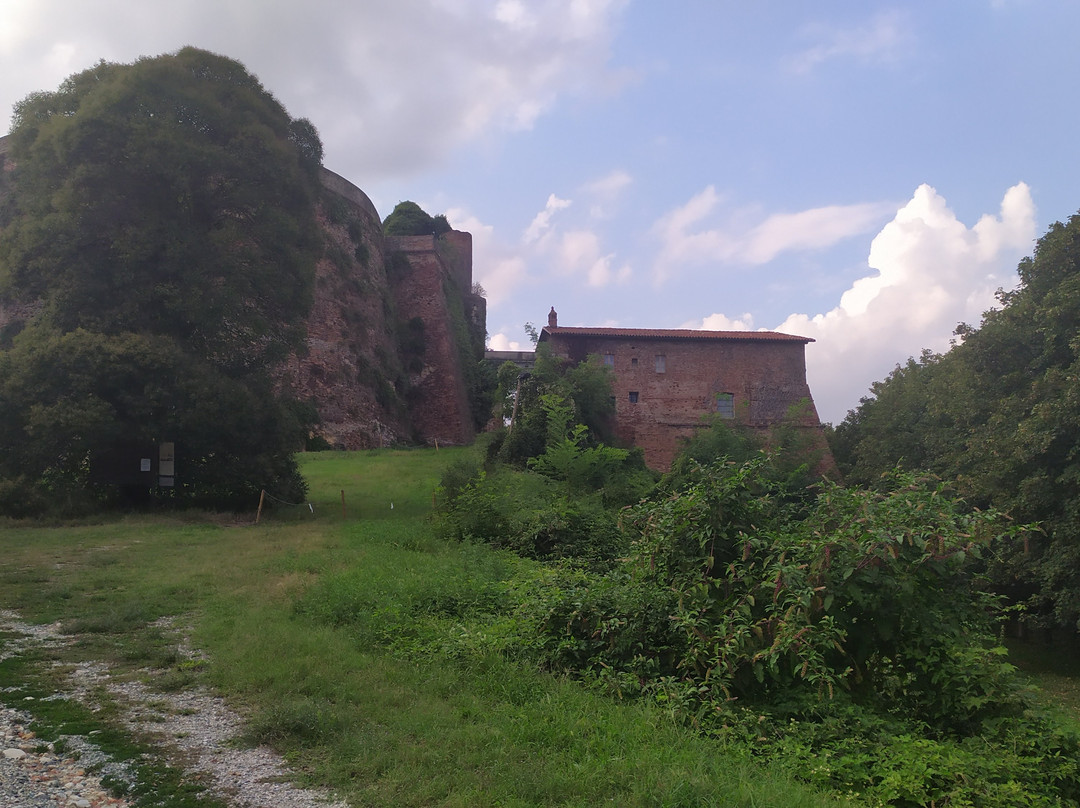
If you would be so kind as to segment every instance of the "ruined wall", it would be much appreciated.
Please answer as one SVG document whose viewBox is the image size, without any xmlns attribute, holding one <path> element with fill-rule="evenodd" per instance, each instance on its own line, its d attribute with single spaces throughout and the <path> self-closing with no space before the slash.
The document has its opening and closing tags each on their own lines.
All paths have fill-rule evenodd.
<svg viewBox="0 0 1080 808">
<path fill-rule="evenodd" d="M 408 382 L 399 357 L 395 309 L 384 267 L 383 237 L 377 212 L 365 194 L 334 173 L 322 171 L 324 193 L 317 213 L 324 237 L 324 252 L 316 267 L 314 302 L 307 321 L 307 338 L 304 349 L 291 356 L 279 373 L 279 383 L 299 398 L 313 403 L 322 421 L 316 433 L 334 447 L 350 449 L 374 448 L 412 441 L 413 428 L 404 396 Z"/>
<path fill-rule="evenodd" d="M 400 319 L 407 326 L 418 321 L 422 323 L 423 350 L 409 370 L 409 407 L 415 429 L 425 442 L 461 445 L 469 443 L 475 436 L 462 365 L 460 334 L 455 326 L 454 301 L 462 305 L 461 317 L 470 315 L 466 294 L 471 287 L 471 235 L 452 230 L 438 238 L 430 235 L 386 237 L 390 280 Z"/>
<path fill-rule="evenodd" d="M 459 300 L 464 316 L 479 324 L 482 333 L 486 315 L 483 298 L 470 295 L 472 280 L 472 234 L 454 230 L 441 236 L 384 237 L 379 216 L 365 193 L 335 174 L 324 170 L 322 178 L 325 192 L 319 212 L 327 246 L 316 270 L 315 301 L 309 318 L 306 350 L 291 357 L 281 381 L 299 397 L 314 402 L 322 421 L 317 433 L 335 447 L 357 449 L 418 442 L 460 445 L 470 442 L 475 435 L 462 370 L 453 304 Z"/>
<path fill-rule="evenodd" d="M 782 422 L 808 430 L 814 443 L 824 445 L 823 434 L 805 375 L 805 340 L 785 335 L 773 340 L 755 332 L 744 337 L 706 338 L 707 331 L 690 338 L 662 336 L 660 331 L 625 334 L 579 333 L 590 329 L 553 329 L 544 329 L 540 339 L 549 343 L 554 353 L 579 362 L 594 353 L 607 360 L 614 373 L 613 393 L 616 407 L 616 433 L 622 442 L 643 448 L 648 466 L 666 471 L 680 448 L 680 441 L 702 426 L 705 416 L 730 413 L 733 422 L 766 432 Z M 719 401 L 730 396 L 730 406 Z"/>
</svg>

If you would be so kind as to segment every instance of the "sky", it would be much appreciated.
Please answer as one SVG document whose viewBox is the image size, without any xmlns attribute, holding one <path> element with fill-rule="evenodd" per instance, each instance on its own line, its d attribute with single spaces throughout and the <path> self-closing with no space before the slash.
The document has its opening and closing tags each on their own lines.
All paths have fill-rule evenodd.
<svg viewBox="0 0 1080 808">
<path fill-rule="evenodd" d="M 806 351 L 808 381 L 822 420 L 837 424 L 893 369 L 924 350 L 946 351 L 958 322 L 977 324 L 999 290 L 1015 287 L 1017 265 L 1048 227 L 1080 210 L 1080 161 L 1077 157 L 1080 4 L 1069 0 L 862 0 L 734 2 L 722 0 L 233 0 L 0 0 L 0 116 L 32 91 L 55 89 L 63 79 L 100 61 L 128 62 L 192 45 L 238 59 L 296 116 L 311 119 L 324 141 L 324 165 L 366 191 L 384 218 L 399 201 L 411 200 L 474 235 L 474 279 L 487 291 L 489 348 L 530 349 L 525 323 L 543 326 L 553 305 L 561 325 L 778 331 L 813 338 Z"/>
</svg>

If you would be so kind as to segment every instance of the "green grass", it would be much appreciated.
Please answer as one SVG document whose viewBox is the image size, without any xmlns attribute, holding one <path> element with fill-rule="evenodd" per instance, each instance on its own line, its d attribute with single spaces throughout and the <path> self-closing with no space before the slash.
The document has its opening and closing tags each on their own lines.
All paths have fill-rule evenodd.
<svg viewBox="0 0 1080 808">
<path fill-rule="evenodd" d="M 440 472 L 465 449 L 302 454 L 312 508 L 272 505 L 254 526 L 254 512 L 234 519 L 204 514 L 121 518 L 107 523 L 56 527 L 12 526 L 0 532 L 0 604 L 34 621 L 59 621 L 80 638 L 72 648 L 45 654 L 40 665 L 12 660 L 0 670 L 5 686 L 49 688 L 50 660 L 104 659 L 121 672 L 153 666 L 161 689 L 208 683 L 248 716 L 247 740 L 270 743 L 286 755 L 305 783 L 332 787 L 357 806 L 820 806 L 839 803 L 802 786 L 782 771 L 764 769 L 668 722 L 660 713 L 639 705 L 617 703 L 495 650 L 505 623 L 505 583 L 529 572 L 529 563 L 482 547 L 445 543 L 434 537 L 427 519 Z M 206 665 L 183 660 L 169 634 L 150 624 L 168 614 L 190 627 L 194 644 L 208 653 Z M 108 713 L 92 720 L 115 732 Z M 43 727 L 63 723 L 42 713 Z"/>
<path fill-rule="evenodd" d="M 1016 640 L 1006 642 L 1009 652 L 1009 660 L 1024 672 L 1039 689 L 1042 700 L 1050 705 L 1063 708 L 1075 721 L 1080 722 L 1080 648 L 1075 645 L 1066 646 Z"/>
</svg>

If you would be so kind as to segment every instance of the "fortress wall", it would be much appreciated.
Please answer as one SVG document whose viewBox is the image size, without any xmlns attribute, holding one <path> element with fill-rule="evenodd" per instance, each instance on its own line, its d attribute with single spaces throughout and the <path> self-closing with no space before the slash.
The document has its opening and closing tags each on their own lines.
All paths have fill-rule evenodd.
<svg viewBox="0 0 1080 808">
<path fill-rule="evenodd" d="M 424 322 L 425 348 L 421 370 L 410 375 L 410 410 L 416 430 L 429 443 L 437 442 L 450 445 L 465 445 L 475 437 L 447 295 L 446 281 L 450 272 L 436 247 L 434 238 L 430 236 L 387 238 L 388 246 L 396 246 L 407 260 L 408 268 L 396 273 L 392 281 L 399 317 L 403 321 L 417 316 Z"/>
</svg>

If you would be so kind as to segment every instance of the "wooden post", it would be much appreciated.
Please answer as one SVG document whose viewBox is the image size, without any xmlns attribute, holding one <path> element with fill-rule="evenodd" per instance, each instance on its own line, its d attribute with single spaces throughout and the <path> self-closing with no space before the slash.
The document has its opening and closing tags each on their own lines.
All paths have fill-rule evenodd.
<svg viewBox="0 0 1080 808">
<path fill-rule="evenodd" d="M 258 525 L 261 517 L 261 510 L 262 512 L 265 496 L 265 492 L 264 488 L 261 492 L 260 497 L 255 524 Z"/>
<path fill-rule="evenodd" d="M 435 446 L 437 453 L 439 450 L 439 443 L 437 438 L 434 439 Z"/>
<path fill-rule="evenodd" d="M 344 489 L 341 489 L 340 493 L 341 495 L 341 501 L 342 515 L 343 519 L 346 518 L 346 514 L 345 495 Z"/>
</svg>

